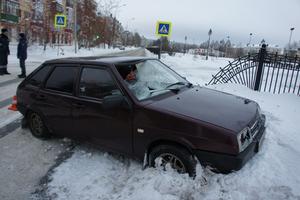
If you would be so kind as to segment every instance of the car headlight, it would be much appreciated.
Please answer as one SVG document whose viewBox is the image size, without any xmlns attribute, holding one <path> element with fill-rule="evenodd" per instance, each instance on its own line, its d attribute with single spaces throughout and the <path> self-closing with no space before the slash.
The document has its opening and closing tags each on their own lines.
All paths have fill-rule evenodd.
<svg viewBox="0 0 300 200">
<path fill-rule="evenodd" d="M 253 139 L 251 134 L 250 131 L 249 127 L 244 128 L 237 136 L 237 139 L 239 147 L 239 152 L 241 152 L 246 149 L 247 146 L 251 143 Z"/>
</svg>

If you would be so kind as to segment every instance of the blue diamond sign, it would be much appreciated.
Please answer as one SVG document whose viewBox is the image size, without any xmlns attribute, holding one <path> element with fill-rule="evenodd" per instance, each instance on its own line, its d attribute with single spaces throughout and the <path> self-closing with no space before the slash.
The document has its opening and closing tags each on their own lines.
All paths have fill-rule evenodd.
<svg viewBox="0 0 300 200">
<path fill-rule="evenodd" d="M 66 27 L 67 22 L 66 17 L 67 16 L 62 14 L 59 14 L 55 15 L 55 17 L 54 24 L 56 28 Z"/>
<path fill-rule="evenodd" d="M 158 21 L 156 27 L 156 34 L 159 36 L 164 36 L 169 37 L 171 34 L 171 30 L 172 26 L 171 22 L 168 22 Z"/>
</svg>

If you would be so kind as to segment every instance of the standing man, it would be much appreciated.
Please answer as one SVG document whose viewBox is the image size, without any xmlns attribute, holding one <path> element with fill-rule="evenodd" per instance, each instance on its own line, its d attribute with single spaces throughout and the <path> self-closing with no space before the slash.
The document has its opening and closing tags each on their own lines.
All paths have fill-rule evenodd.
<svg viewBox="0 0 300 200">
<path fill-rule="evenodd" d="M 10 54 L 9 45 L 9 40 L 7 34 L 8 34 L 8 30 L 4 28 L 2 30 L 1 28 L 0 41 L 0 75 L 11 74 L 7 72 L 8 56 Z"/>
<path fill-rule="evenodd" d="M 20 62 L 21 74 L 17 76 L 20 78 L 25 78 L 26 76 L 25 60 L 27 59 L 27 41 L 26 37 L 24 33 L 20 33 L 19 36 L 20 36 L 18 45 L 17 54 L 17 58 L 18 58 Z"/>
</svg>

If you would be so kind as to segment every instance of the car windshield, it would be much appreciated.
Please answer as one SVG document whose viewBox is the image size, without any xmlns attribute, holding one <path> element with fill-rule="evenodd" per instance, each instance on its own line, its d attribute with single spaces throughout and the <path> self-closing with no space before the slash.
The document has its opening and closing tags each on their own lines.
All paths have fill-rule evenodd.
<svg viewBox="0 0 300 200">
<path fill-rule="evenodd" d="M 128 87 L 136 97 L 139 100 L 144 100 L 151 97 L 156 96 L 160 94 L 172 91 L 173 92 L 178 92 L 182 87 L 191 84 L 160 62 L 156 60 L 146 60 L 141 62 L 140 62 L 130 66 L 130 70 L 127 74 L 133 74 L 132 76 L 128 75 L 123 77 L 126 82 Z M 130 76 L 130 80 L 126 79 Z"/>
</svg>

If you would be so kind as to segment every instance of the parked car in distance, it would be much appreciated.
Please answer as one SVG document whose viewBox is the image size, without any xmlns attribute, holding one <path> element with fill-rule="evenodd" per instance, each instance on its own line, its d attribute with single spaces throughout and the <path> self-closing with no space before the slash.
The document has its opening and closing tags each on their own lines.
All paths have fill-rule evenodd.
<svg viewBox="0 0 300 200">
<path fill-rule="evenodd" d="M 21 112 L 33 135 L 39 138 L 46 138 L 52 135 L 57 135 L 91 142 L 109 151 L 116 152 L 144 160 L 144 165 L 165 167 L 169 166 L 181 173 L 187 173 L 191 176 L 195 176 L 195 169 L 197 158 L 203 166 L 208 165 L 221 172 L 226 173 L 240 169 L 261 147 L 265 131 L 265 116 L 261 113 L 259 105 L 253 101 L 229 94 L 198 86 L 193 85 L 170 68 L 157 59 L 141 57 L 105 57 L 101 58 L 70 58 L 47 61 L 30 74 L 17 88 L 17 109 Z"/>
<path fill-rule="evenodd" d="M 125 50 L 125 47 L 121 45 L 117 44 L 119 45 L 113 45 L 113 48 L 119 48 L 119 50 Z"/>
</svg>

